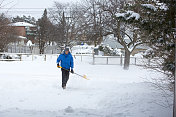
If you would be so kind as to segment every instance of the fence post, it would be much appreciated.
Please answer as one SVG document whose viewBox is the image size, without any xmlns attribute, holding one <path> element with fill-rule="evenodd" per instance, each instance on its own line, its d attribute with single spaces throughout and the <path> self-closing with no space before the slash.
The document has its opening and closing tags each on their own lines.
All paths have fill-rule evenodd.
<svg viewBox="0 0 176 117">
<path fill-rule="evenodd" d="M 150 59 L 148 59 L 148 64 L 150 67 Z"/>
<path fill-rule="evenodd" d="M 32 55 L 32 62 L 33 60 L 33 53 Z"/>
<path fill-rule="evenodd" d="M 122 61 L 122 56 L 121 54 L 120 60 L 120 64 L 122 67 L 123 64 L 122 63 L 123 59 Z"/>
<path fill-rule="evenodd" d="M 107 58 L 107 66 L 108 64 L 108 56 Z"/>
<path fill-rule="evenodd" d="M 44 56 L 44 61 L 46 61 L 46 53 Z"/>
<path fill-rule="evenodd" d="M 24 53 L 26 53 L 26 46 L 23 46 L 24 50 Z"/>
<path fill-rule="evenodd" d="M 15 46 L 15 53 L 17 53 L 16 43 Z"/>
<path fill-rule="evenodd" d="M 93 52 L 93 65 L 95 65 L 95 56 Z"/>
<path fill-rule="evenodd" d="M 22 53 L 20 56 L 20 61 L 22 61 Z"/>
<path fill-rule="evenodd" d="M 137 59 L 136 57 L 135 60 L 135 64 L 136 66 Z"/>
</svg>

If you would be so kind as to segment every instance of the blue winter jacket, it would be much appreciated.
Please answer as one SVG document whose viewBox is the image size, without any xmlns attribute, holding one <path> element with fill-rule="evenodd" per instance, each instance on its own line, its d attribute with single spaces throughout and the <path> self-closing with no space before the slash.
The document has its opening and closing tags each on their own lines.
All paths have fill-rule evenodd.
<svg viewBox="0 0 176 117">
<path fill-rule="evenodd" d="M 72 56 L 70 52 L 67 54 L 65 54 L 65 52 L 61 54 L 60 55 L 57 60 L 57 64 L 61 62 L 60 66 L 61 64 L 61 68 L 62 67 L 66 69 L 71 69 L 69 68 L 73 69 L 74 67 L 73 57 Z"/>
</svg>

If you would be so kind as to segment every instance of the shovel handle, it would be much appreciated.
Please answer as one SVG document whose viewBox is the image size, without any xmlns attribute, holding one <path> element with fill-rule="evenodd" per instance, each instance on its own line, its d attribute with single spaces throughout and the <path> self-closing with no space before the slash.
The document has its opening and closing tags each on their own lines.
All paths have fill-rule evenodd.
<svg viewBox="0 0 176 117">
<path fill-rule="evenodd" d="M 79 76 L 88 80 L 88 79 L 81 75 L 76 73 L 72 73 Z M 69 72 L 71 71 L 69 70 L 68 70 L 60 66 L 57 67 L 60 68 L 61 68 Z"/>
</svg>

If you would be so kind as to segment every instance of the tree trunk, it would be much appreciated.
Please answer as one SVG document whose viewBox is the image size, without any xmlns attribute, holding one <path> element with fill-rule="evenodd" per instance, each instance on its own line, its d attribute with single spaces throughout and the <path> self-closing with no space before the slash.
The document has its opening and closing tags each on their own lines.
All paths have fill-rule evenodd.
<svg viewBox="0 0 176 117">
<path fill-rule="evenodd" d="M 44 54 L 44 49 L 45 43 L 41 41 L 39 46 L 40 54 Z"/>
<path fill-rule="evenodd" d="M 124 65 L 124 69 L 127 70 L 129 69 L 130 61 L 130 55 L 131 55 L 130 51 L 126 50 L 125 49 L 125 54 Z"/>
</svg>

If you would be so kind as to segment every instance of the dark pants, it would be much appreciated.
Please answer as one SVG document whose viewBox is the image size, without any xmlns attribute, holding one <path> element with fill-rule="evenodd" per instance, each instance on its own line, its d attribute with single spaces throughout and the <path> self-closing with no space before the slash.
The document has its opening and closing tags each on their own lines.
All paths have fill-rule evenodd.
<svg viewBox="0 0 176 117">
<path fill-rule="evenodd" d="M 69 79 L 69 71 L 62 69 L 62 87 L 66 86 L 67 82 Z"/>
</svg>

